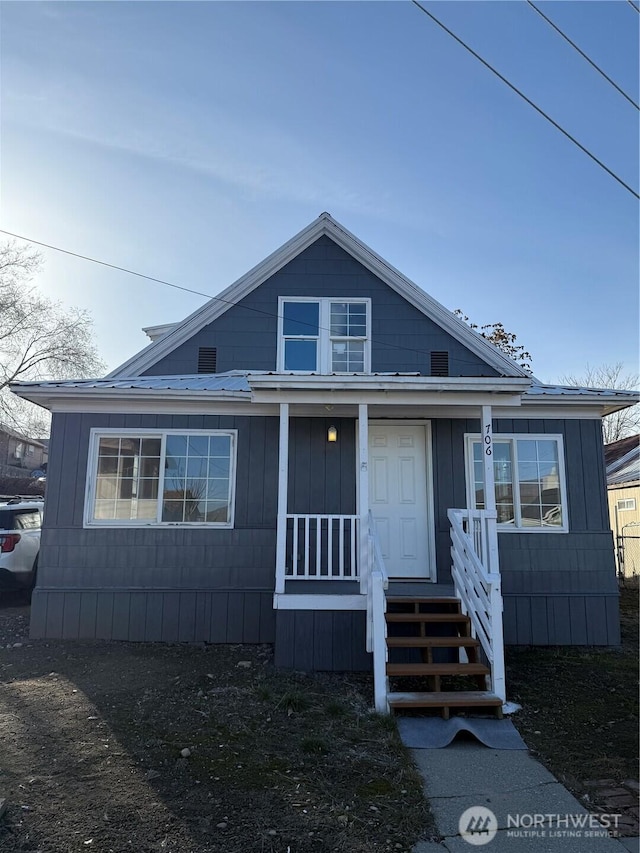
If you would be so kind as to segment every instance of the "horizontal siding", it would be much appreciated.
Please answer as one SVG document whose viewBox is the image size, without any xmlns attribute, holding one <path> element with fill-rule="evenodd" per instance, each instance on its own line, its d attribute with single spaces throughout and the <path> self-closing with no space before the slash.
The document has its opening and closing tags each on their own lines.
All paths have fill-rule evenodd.
<svg viewBox="0 0 640 853">
<path fill-rule="evenodd" d="M 146 375 L 196 374 L 199 347 L 217 347 L 217 371 L 222 372 L 235 369 L 274 371 L 276 363 L 278 296 L 306 296 L 346 298 L 369 297 L 372 301 L 372 371 L 377 372 L 417 372 L 430 375 L 430 351 L 449 351 L 449 367 L 451 376 L 496 376 L 497 372 L 423 314 L 326 236 L 324 235 L 232 308 L 146 371 Z"/>
<path fill-rule="evenodd" d="M 366 652 L 366 632 L 365 613 L 361 611 L 345 611 L 277 610 L 276 615 L 276 633 L 274 653 L 274 660 L 277 667 L 302 671 L 368 671 L 372 668 L 371 655 Z"/>
</svg>

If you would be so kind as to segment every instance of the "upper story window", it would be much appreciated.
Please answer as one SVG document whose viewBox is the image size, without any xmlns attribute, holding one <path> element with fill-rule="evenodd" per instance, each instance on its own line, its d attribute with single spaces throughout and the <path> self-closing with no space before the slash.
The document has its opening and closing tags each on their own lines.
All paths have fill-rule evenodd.
<svg viewBox="0 0 640 853">
<path fill-rule="evenodd" d="M 370 373 L 370 345 L 371 299 L 356 299 L 340 300 L 332 298 L 300 298 L 280 298 L 279 314 L 278 369 L 283 371 L 329 373 Z"/>
<path fill-rule="evenodd" d="M 494 478 L 498 530 L 503 531 L 547 531 L 564 532 L 568 531 L 566 488 L 562 436 L 521 434 L 511 435 L 494 435 L 493 444 Z M 480 436 L 466 435 L 467 500 L 470 508 L 485 509 L 483 447 Z"/>
</svg>

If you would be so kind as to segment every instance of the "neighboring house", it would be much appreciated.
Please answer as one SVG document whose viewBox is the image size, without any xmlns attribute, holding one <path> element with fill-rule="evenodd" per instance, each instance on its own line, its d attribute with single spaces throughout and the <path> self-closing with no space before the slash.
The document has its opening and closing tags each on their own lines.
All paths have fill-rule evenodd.
<svg viewBox="0 0 640 853">
<path fill-rule="evenodd" d="M 365 669 L 374 666 L 377 708 L 387 709 L 387 676 L 417 666 L 431 677 L 434 694 L 450 658 L 437 658 L 440 646 L 467 649 L 469 671 L 482 678 L 478 642 L 492 666 L 492 688 L 499 705 L 504 699 L 503 639 L 512 644 L 619 644 L 618 593 L 606 499 L 600 417 L 637 401 L 631 392 L 544 386 L 328 216 L 324 214 L 230 287 L 180 323 L 150 330 L 154 341 L 104 379 L 14 384 L 14 392 L 53 411 L 47 504 L 31 623 L 32 636 L 137 640 L 274 643 L 276 664 L 303 669 Z M 386 663 L 387 647 L 412 647 L 422 664 Z M 415 637 L 401 634 L 408 622 L 418 625 Z M 432 636 L 431 623 L 447 628 Z"/>
<path fill-rule="evenodd" d="M 640 573 L 640 435 L 634 435 L 604 446 L 610 521 L 616 544 L 616 557 L 619 576 L 626 578 L 637 577 Z"/>
<path fill-rule="evenodd" d="M 38 440 L 28 438 L 5 426 L 0 426 L 0 475 L 6 476 L 23 477 L 28 476 L 30 472 L 41 467 L 46 458 L 46 452 L 44 444 Z"/>
</svg>

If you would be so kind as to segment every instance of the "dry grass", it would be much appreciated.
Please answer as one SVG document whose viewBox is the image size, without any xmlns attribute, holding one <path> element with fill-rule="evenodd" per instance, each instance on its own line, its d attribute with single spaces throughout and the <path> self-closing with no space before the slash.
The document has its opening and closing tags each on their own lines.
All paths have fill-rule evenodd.
<svg viewBox="0 0 640 853">
<path fill-rule="evenodd" d="M 368 677 L 288 674 L 273 670 L 270 648 L 253 646 L 215 647 L 159 646 L 118 643 L 26 643 L 22 648 L 0 648 L 0 791 L 11 803 L 0 833 L 1 850 L 58 853 L 81 850 L 191 853 L 282 853 L 298 851 L 344 851 L 350 853 L 410 850 L 415 841 L 433 829 L 419 776 L 398 737 L 394 721 L 371 713 L 371 684 Z"/>
</svg>

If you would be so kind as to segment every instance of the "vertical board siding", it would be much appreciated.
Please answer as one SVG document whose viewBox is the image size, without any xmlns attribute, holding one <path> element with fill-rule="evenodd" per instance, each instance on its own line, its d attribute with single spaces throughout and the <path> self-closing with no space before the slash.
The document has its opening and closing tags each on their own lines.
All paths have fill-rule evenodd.
<svg viewBox="0 0 640 853">
<path fill-rule="evenodd" d="M 271 598 L 274 580 L 277 491 L 278 419 L 273 417 L 162 415 L 55 414 L 53 423 L 50 472 L 40 558 L 39 581 L 32 607 L 32 636 L 211 642 L 269 642 L 284 631 L 288 616 L 273 613 Z M 566 534 L 500 534 L 499 543 L 505 605 L 505 640 L 519 644 L 618 643 L 619 634 L 612 536 L 608 524 L 601 432 L 598 421 L 497 419 L 496 432 L 561 433 L 564 437 L 570 533 Z M 238 429 L 235 529 L 231 530 L 143 529 L 82 529 L 89 429 L 102 426 L 129 428 Z M 354 418 L 291 418 L 289 513 L 351 514 L 356 512 L 356 435 Z M 450 582 L 450 545 L 447 509 L 465 505 L 464 434 L 479 432 L 478 419 L 432 420 L 434 493 L 438 582 Z M 301 616 L 291 627 L 294 636 L 327 637 L 324 646 L 318 639 L 299 654 L 305 667 L 359 668 L 368 662 L 353 656 L 360 645 L 358 614 L 335 612 Z M 338 430 L 339 442 L 329 445 L 325 434 L 332 423 Z"/>
<path fill-rule="evenodd" d="M 418 310 L 326 236 L 323 236 L 238 303 L 146 371 L 146 375 L 196 374 L 200 347 L 216 347 L 218 373 L 234 370 L 259 370 L 272 371 L 276 369 L 278 296 L 299 296 L 347 298 L 369 297 L 372 302 L 372 371 L 377 372 L 418 372 L 429 376 L 431 372 L 430 351 L 445 351 L 449 353 L 449 376 L 496 376 L 497 372 Z"/>
<path fill-rule="evenodd" d="M 277 610 L 276 617 L 274 660 L 277 667 L 302 671 L 371 671 L 371 656 L 365 649 L 365 613 L 361 611 L 301 611 Z"/>
<path fill-rule="evenodd" d="M 504 600 L 504 631 L 506 643 L 528 645 L 615 645 L 619 643 L 618 595 L 614 564 L 612 535 L 609 530 L 601 429 L 599 420 L 524 419 L 516 418 L 494 420 L 495 433 L 529 433 L 562 434 L 564 441 L 569 533 L 499 533 L 499 548 Z M 479 420 L 443 420 L 432 421 L 438 582 L 449 582 L 451 558 L 447 508 L 466 507 L 464 476 L 464 434 L 479 432 Z"/>
<path fill-rule="evenodd" d="M 306 514 L 356 514 L 356 485 L 355 420 L 346 418 L 292 418 L 290 422 L 289 473 L 289 513 Z M 327 442 L 327 430 L 332 425 L 338 429 L 338 441 L 334 443 Z"/>
<path fill-rule="evenodd" d="M 108 639 L 139 642 L 274 643 L 275 625 L 271 593 L 228 593 L 155 591 L 117 592 L 99 591 L 81 592 L 38 590 L 33 595 L 31 636 L 64 639 Z"/>
</svg>

